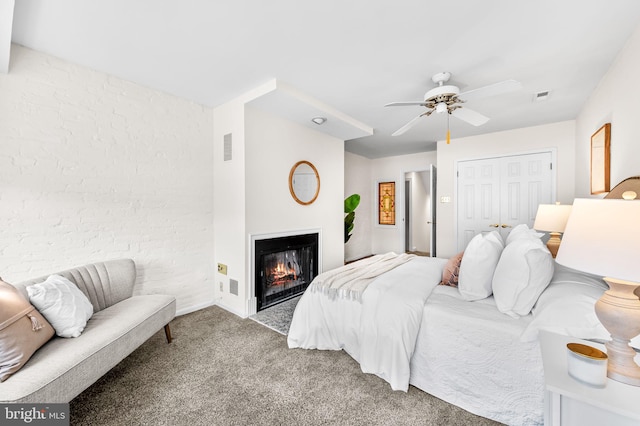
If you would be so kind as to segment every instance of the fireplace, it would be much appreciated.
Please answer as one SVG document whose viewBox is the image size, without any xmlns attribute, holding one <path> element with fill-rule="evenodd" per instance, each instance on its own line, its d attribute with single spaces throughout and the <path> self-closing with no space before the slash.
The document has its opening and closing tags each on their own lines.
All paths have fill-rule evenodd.
<svg viewBox="0 0 640 426">
<path fill-rule="evenodd" d="M 318 232 L 309 234 L 293 235 L 255 240 L 255 253 L 254 257 L 256 306 L 259 311 L 293 297 L 303 292 L 308 286 L 318 273 Z"/>
</svg>

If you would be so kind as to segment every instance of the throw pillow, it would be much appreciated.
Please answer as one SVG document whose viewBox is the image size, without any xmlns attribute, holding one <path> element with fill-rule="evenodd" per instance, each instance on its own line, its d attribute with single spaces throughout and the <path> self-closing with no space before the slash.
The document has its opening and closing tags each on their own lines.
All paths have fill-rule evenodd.
<svg viewBox="0 0 640 426">
<path fill-rule="evenodd" d="M 554 272 L 554 262 L 550 252 L 538 238 L 532 239 L 521 238 L 513 241 L 505 247 L 495 270 L 492 285 L 494 298 L 499 311 L 515 318 L 529 314 L 540 295 L 549 284 Z"/>
<path fill-rule="evenodd" d="M 506 239 L 505 246 L 508 246 L 510 243 L 519 239 L 539 239 L 546 234 L 543 233 L 539 233 L 534 230 L 529 228 L 526 224 L 519 224 L 513 228 L 509 234 Z"/>
<path fill-rule="evenodd" d="M 532 311 L 533 319 L 521 335 L 520 340 L 527 342 L 537 340 L 539 330 L 546 330 L 573 337 L 586 339 L 609 340 L 610 335 L 596 316 L 594 307 L 596 302 L 608 288 L 607 284 L 598 276 L 575 270 L 556 263 L 554 273 L 550 283 L 540 296 Z"/>
<path fill-rule="evenodd" d="M 93 307 L 89 300 L 76 285 L 64 277 L 56 275 L 50 275 L 45 282 L 26 287 L 31 302 L 51 324 L 55 330 L 57 335 L 61 337 L 79 337 L 93 313 Z"/>
<path fill-rule="evenodd" d="M 478 234 L 471 240 L 465 249 L 460 268 L 458 288 L 463 298 L 470 301 L 483 299 L 492 295 L 492 281 L 494 272 L 504 246 L 502 238 L 496 230 L 486 234 Z"/>
<path fill-rule="evenodd" d="M 443 270 L 442 279 L 439 285 L 445 285 L 453 287 L 457 287 L 458 285 L 460 266 L 463 257 L 464 251 L 452 256 L 445 265 Z"/>
<path fill-rule="evenodd" d="M 0 382 L 4 381 L 17 371 L 28 361 L 35 351 L 47 342 L 54 334 L 53 328 L 16 288 L 0 279 Z"/>
</svg>

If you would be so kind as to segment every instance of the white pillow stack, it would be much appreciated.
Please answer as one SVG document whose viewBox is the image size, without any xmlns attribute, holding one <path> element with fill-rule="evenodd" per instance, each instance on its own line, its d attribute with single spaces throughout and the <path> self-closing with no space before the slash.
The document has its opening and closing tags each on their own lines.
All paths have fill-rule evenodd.
<svg viewBox="0 0 640 426">
<path fill-rule="evenodd" d="M 526 224 L 521 224 L 514 227 L 509 234 L 506 239 L 505 246 L 507 246 L 512 242 L 519 239 L 539 239 L 545 235 L 544 233 L 539 233 L 534 230 L 529 228 Z"/>
<path fill-rule="evenodd" d="M 486 234 L 478 234 L 470 241 L 465 250 L 460 267 L 458 286 L 460 293 L 465 299 L 470 301 L 483 299 L 489 297 L 492 293 L 492 282 L 494 271 L 499 260 L 504 246 L 502 238 L 496 230 Z"/>
<path fill-rule="evenodd" d="M 509 235 L 508 242 L 502 253 L 493 275 L 492 288 L 495 302 L 499 311 L 515 318 L 529 314 L 540 295 L 550 283 L 554 270 L 554 261 L 550 252 L 540 239 L 540 234 L 528 229 L 527 225 L 518 225 Z"/>
<path fill-rule="evenodd" d="M 45 282 L 26 287 L 30 301 L 55 329 L 57 335 L 61 337 L 79 337 L 93 313 L 93 305 L 76 285 L 64 277 L 57 275 L 50 275 Z"/>
</svg>

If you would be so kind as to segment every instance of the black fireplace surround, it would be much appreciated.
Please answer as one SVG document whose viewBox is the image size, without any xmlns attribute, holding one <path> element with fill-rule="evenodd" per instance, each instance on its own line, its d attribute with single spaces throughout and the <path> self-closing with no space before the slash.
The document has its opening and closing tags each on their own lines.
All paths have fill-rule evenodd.
<svg viewBox="0 0 640 426">
<path fill-rule="evenodd" d="M 293 297 L 303 292 L 308 286 L 318 273 L 318 233 L 295 235 L 274 238 L 255 240 L 255 291 L 257 302 L 257 310 L 259 311 Z"/>
</svg>

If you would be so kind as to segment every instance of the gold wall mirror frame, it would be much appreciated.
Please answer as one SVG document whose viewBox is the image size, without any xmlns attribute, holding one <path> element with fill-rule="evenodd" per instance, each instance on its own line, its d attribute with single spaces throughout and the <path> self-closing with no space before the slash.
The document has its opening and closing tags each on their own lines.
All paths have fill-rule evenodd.
<svg viewBox="0 0 640 426">
<path fill-rule="evenodd" d="M 311 204 L 317 199 L 320 189 L 320 178 L 317 170 L 311 162 L 304 160 L 297 162 L 291 169 L 289 176 L 289 189 L 292 196 L 296 202 L 302 205 L 307 205 Z"/>
</svg>

